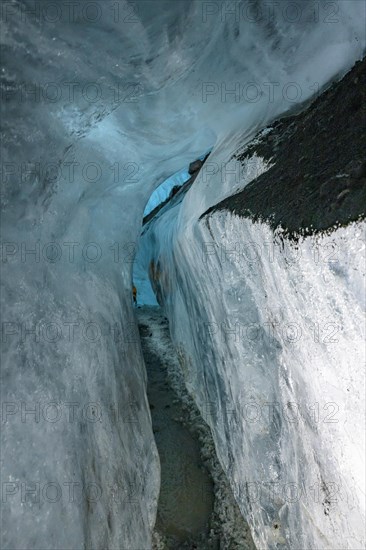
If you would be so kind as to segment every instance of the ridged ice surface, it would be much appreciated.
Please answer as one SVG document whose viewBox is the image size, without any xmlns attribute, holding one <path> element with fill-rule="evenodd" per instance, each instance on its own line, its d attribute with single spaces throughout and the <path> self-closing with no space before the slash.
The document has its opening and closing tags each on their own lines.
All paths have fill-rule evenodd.
<svg viewBox="0 0 366 550">
<path fill-rule="evenodd" d="M 175 344 L 184 356 L 186 382 L 204 417 L 212 428 L 217 452 L 243 513 L 251 526 L 254 540 L 258 548 L 361 548 L 364 544 L 364 442 L 365 286 L 365 222 L 335 230 L 328 236 L 302 238 L 296 246 L 272 231 L 266 226 L 222 212 L 196 224 L 184 232 L 172 224 L 172 233 L 158 222 L 152 230 L 161 246 L 154 249 L 164 274 L 165 308 L 171 323 Z M 173 254 L 164 254 L 169 238 L 173 244 Z"/>
<path fill-rule="evenodd" d="M 2 267 L 3 335 L 2 400 L 6 405 L 2 434 L 2 482 L 8 484 L 3 502 L 2 548 L 149 548 L 159 487 L 159 467 L 145 392 L 146 377 L 139 344 L 134 339 L 131 288 L 132 261 L 145 205 L 157 185 L 220 142 L 225 161 L 243 140 L 280 113 L 312 95 L 331 78 L 348 70 L 364 51 L 364 3 L 357 1 L 305 3 L 297 16 L 285 2 L 275 3 L 269 12 L 266 2 L 257 2 L 263 16 L 247 15 L 245 3 L 235 3 L 240 10 L 236 16 L 222 11 L 222 2 L 76 2 L 74 12 L 67 2 L 16 0 L 2 4 L 2 163 L 2 238 L 5 245 Z M 322 384 L 312 372 L 325 363 L 314 357 L 314 348 L 283 346 L 277 336 L 278 348 L 267 342 L 265 380 L 274 397 L 279 396 L 280 372 L 288 369 L 293 377 L 281 390 L 291 396 L 300 382 L 309 394 L 305 399 L 318 399 Z M 284 452 L 272 473 L 275 477 L 286 459 L 290 465 L 290 447 L 300 453 L 300 433 L 319 442 L 315 429 L 325 431 L 324 449 L 318 449 L 320 471 L 329 459 L 332 474 L 341 468 L 334 464 L 339 454 L 327 456 L 332 432 L 336 441 L 339 427 L 317 424 L 313 431 L 297 429 L 283 422 L 281 441 L 265 438 L 259 447 L 269 454 L 277 443 Z M 201 404 L 208 394 L 218 404 L 230 401 L 229 387 L 239 378 L 212 358 L 214 370 L 190 370 L 189 382 Z M 205 225 L 195 226 L 197 215 L 237 184 L 230 176 L 224 183 L 210 176 L 185 213 L 180 230 L 207 232 Z M 218 453 L 241 488 L 244 477 L 238 465 L 254 433 L 235 423 L 231 432 L 238 450 L 230 447 L 227 429 L 217 431 Z M 182 318 L 201 328 L 206 313 L 213 322 L 210 298 L 221 291 L 209 287 L 206 304 L 193 308 L 198 290 L 190 287 L 181 272 L 187 292 L 174 294 L 176 316 L 182 307 Z M 268 300 L 276 311 L 278 286 L 288 315 L 307 313 L 299 310 L 302 295 L 285 295 L 292 282 L 272 276 Z M 348 285 L 342 270 L 328 271 L 332 281 L 340 285 L 334 309 L 345 324 L 344 308 L 349 307 L 355 274 L 347 271 Z M 262 512 L 251 512 L 258 540 L 271 540 L 262 515 L 275 516 L 267 504 Z M 313 512 L 303 505 L 299 521 L 306 541 L 318 536 L 310 526 L 315 520 Z M 347 348 L 341 335 L 339 345 L 317 346 L 327 355 L 326 369 L 333 371 L 334 355 Z M 262 462 L 254 456 L 245 459 L 251 480 Z M 223 311 L 229 311 L 239 302 L 224 293 Z M 187 262 L 187 275 L 193 267 L 185 238 L 180 237 Z M 193 274 L 199 290 L 209 282 L 220 285 L 220 279 L 200 279 Z M 266 316 L 258 295 L 250 311 Z M 225 361 L 239 370 L 239 364 L 232 348 Z M 349 418 L 342 434 L 352 434 L 356 416 Z M 303 459 L 308 461 L 312 442 L 303 441 Z M 331 299 L 316 286 L 321 302 L 330 308 Z M 225 232 L 225 220 L 216 220 L 215 231 Z M 303 474 L 307 481 L 315 470 L 304 465 Z M 94 412 L 81 413 L 91 403 L 98 403 Z M 70 403 L 78 404 L 70 423 Z M 39 416 L 25 413 L 40 405 Z M 309 267 L 304 284 L 316 274 Z M 318 519 L 322 528 L 331 515 Z M 176 325 L 188 336 L 189 326 Z M 69 492 L 75 487 L 77 504 Z M 239 86 L 239 96 L 229 92 Z M 352 483 L 346 469 L 343 478 Z M 357 506 L 352 521 L 358 522 Z M 348 464 L 358 461 L 355 453 Z M 254 384 L 246 377 L 246 388 Z M 356 401 L 349 405 L 359 411 Z"/>
</svg>

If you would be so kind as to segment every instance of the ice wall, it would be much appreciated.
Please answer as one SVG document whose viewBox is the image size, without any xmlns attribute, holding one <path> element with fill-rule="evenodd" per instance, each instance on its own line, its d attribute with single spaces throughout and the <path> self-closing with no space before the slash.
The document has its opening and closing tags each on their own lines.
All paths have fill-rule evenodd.
<svg viewBox="0 0 366 550">
<path fill-rule="evenodd" d="M 14 0 L 1 4 L 2 44 L 2 222 L 3 381 L 2 478 L 4 490 L 2 548 L 149 547 L 159 482 L 159 470 L 145 395 L 145 375 L 139 345 L 134 341 L 131 290 L 132 261 L 145 205 L 155 186 L 218 142 L 234 148 L 232 136 L 239 129 L 250 134 L 266 121 L 312 94 L 332 76 L 349 68 L 363 51 L 364 4 L 357 1 L 336 2 L 335 13 L 329 3 L 308 2 L 294 15 L 290 4 L 257 2 L 260 13 L 254 16 L 245 3 L 235 3 L 232 14 L 226 2 L 153 2 L 66 2 Z M 195 212 L 220 192 L 212 180 L 206 182 Z M 73 499 L 73 490 L 83 491 Z"/>
<path fill-rule="evenodd" d="M 192 187 L 179 212 L 173 209 L 153 223 L 142 239 L 142 249 L 159 264 L 159 281 L 174 341 L 181 357 L 187 386 L 212 430 L 217 452 L 242 511 L 251 526 L 254 542 L 258 548 L 360 548 L 364 547 L 365 499 L 365 484 L 363 460 L 365 450 L 364 401 L 365 383 L 363 366 L 365 362 L 364 331 L 365 291 L 365 222 L 355 223 L 322 236 L 302 239 L 295 245 L 267 226 L 220 211 L 187 225 L 184 213 L 199 201 L 199 190 Z"/>
</svg>

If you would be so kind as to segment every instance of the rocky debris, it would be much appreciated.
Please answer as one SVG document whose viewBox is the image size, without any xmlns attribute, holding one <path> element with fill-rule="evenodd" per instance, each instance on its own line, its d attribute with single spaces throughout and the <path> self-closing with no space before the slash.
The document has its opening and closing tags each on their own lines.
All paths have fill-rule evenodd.
<svg viewBox="0 0 366 550">
<path fill-rule="evenodd" d="M 339 225 L 344 226 L 365 216 L 366 210 L 366 57 L 338 82 L 336 82 L 299 114 L 281 119 L 274 124 L 270 132 L 256 138 L 253 142 L 233 156 L 244 164 L 255 153 L 271 162 L 271 168 L 247 185 L 244 190 L 222 201 L 205 212 L 200 218 L 216 210 L 228 210 L 241 216 L 257 220 L 266 220 L 274 230 L 281 225 L 288 237 L 317 233 Z"/>
</svg>

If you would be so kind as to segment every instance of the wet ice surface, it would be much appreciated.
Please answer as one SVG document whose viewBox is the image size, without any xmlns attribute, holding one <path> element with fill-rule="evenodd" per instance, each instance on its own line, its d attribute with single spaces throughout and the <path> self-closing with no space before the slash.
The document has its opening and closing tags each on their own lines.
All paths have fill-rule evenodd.
<svg viewBox="0 0 366 550">
<path fill-rule="evenodd" d="M 161 466 L 161 482 L 156 529 L 179 544 L 202 533 L 208 534 L 208 525 L 213 506 L 213 483 L 201 461 L 199 443 L 179 421 L 182 410 L 178 400 L 168 380 L 166 361 L 174 359 L 174 349 L 167 336 L 168 328 L 167 322 L 159 308 L 148 310 L 148 314 L 142 309 L 138 310 L 139 328 L 148 380 L 147 393 L 151 411 L 153 431 L 159 454 Z M 156 346 L 150 342 L 157 338 L 161 338 L 161 344 L 165 346 L 165 355 L 157 353 Z M 171 352 L 171 357 L 167 356 Z"/>
<path fill-rule="evenodd" d="M 249 528 L 243 518 L 235 501 L 227 480 L 217 459 L 213 441 L 208 427 L 187 391 L 184 382 L 183 368 L 170 338 L 168 323 L 160 307 L 141 306 L 136 310 L 148 378 L 148 395 L 151 411 L 154 434 L 161 462 L 161 486 L 154 537 L 154 546 L 156 550 L 184 549 L 213 550 L 221 548 L 233 550 L 254 550 Z"/>
<path fill-rule="evenodd" d="M 365 446 L 364 423 L 364 364 L 365 258 L 365 221 L 332 230 L 328 234 L 301 238 L 296 244 L 273 232 L 265 223 L 258 223 L 221 211 L 194 223 L 193 219 L 198 190 L 194 200 L 183 201 L 181 213 L 167 212 L 143 238 L 150 241 L 151 251 L 156 262 L 159 257 L 164 298 L 164 310 L 169 319 L 173 341 L 185 359 L 185 381 L 202 414 L 208 409 L 207 420 L 212 430 L 218 456 L 244 516 L 251 526 L 254 541 L 259 548 L 361 548 L 364 543 L 364 500 L 365 474 L 363 460 Z M 184 224 L 187 218 L 191 220 L 191 230 Z"/>
</svg>

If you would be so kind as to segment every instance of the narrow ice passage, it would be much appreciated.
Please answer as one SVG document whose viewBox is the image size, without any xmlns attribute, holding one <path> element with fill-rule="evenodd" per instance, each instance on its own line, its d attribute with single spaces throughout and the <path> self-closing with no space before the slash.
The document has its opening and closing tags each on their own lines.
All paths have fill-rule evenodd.
<svg viewBox="0 0 366 550">
<path fill-rule="evenodd" d="M 160 458 L 161 468 L 161 482 L 156 529 L 179 544 L 202 533 L 207 534 L 208 525 L 213 505 L 213 486 L 207 471 L 201 463 L 198 442 L 181 423 L 181 406 L 168 380 L 167 363 L 176 361 L 174 349 L 169 337 L 167 322 L 159 307 L 138 309 L 138 322 L 148 379 L 147 393 L 152 417 L 153 430 Z"/>
<path fill-rule="evenodd" d="M 185 388 L 176 351 L 170 338 L 168 322 L 161 308 L 156 306 L 139 306 L 136 310 L 138 324 L 148 381 L 147 392 L 152 419 L 153 431 L 159 454 L 161 467 L 161 483 L 154 537 L 154 548 L 158 550 L 188 549 L 213 550 L 221 548 L 229 548 L 233 550 L 254 550 L 254 546 L 246 523 L 243 519 L 216 456 L 210 431 Z"/>
<path fill-rule="evenodd" d="M 0 3 L 1 51 L 0 87 L 1 105 L 1 374 L 1 463 L 2 499 L 0 545 L 2 550 L 151 550 L 155 521 L 169 523 L 168 535 L 154 533 L 156 550 L 192 543 L 204 529 L 206 539 L 197 543 L 198 549 L 252 549 L 251 537 L 258 550 L 357 549 L 365 547 L 365 408 L 365 267 L 366 169 L 364 128 L 366 76 L 365 3 L 360 0 L 75 0 L 8 0 Z M 148 202 L 159 185 L 210 151 L 205 168 L 188 190 L 179 178 L 160 195 L 161 209 Z M 179 508 L 164 515 L 163 498 L 173 498 L 173 466 L 182 472 L 189 458 L 189 479 Z M 272 223 L 291 222 L 293 232 L 316 225 L 326 230 L 290 241 Z M 173 435 L 165 465 L 156 448 L 165 431 L 156 431 L 163 416 L 168 436 Z M 138 305 L 160 305 L 170 325 L 160 324 L 161 311 L 134 307 L 130 288 L 136 284 Z M 161 385 L 170 394 L 170 385 L 180 400 L 175 404 L 151 393 Z M 207 499 L 195 498 L 202 480 Z M 293 121 L 291 114 L 305 108 L 307 115 Z M 138 314 L 142 325 L 143 357 L 138 330 Z M 174 413 L 184 420 L 175 426 Z"/>
</svg>

